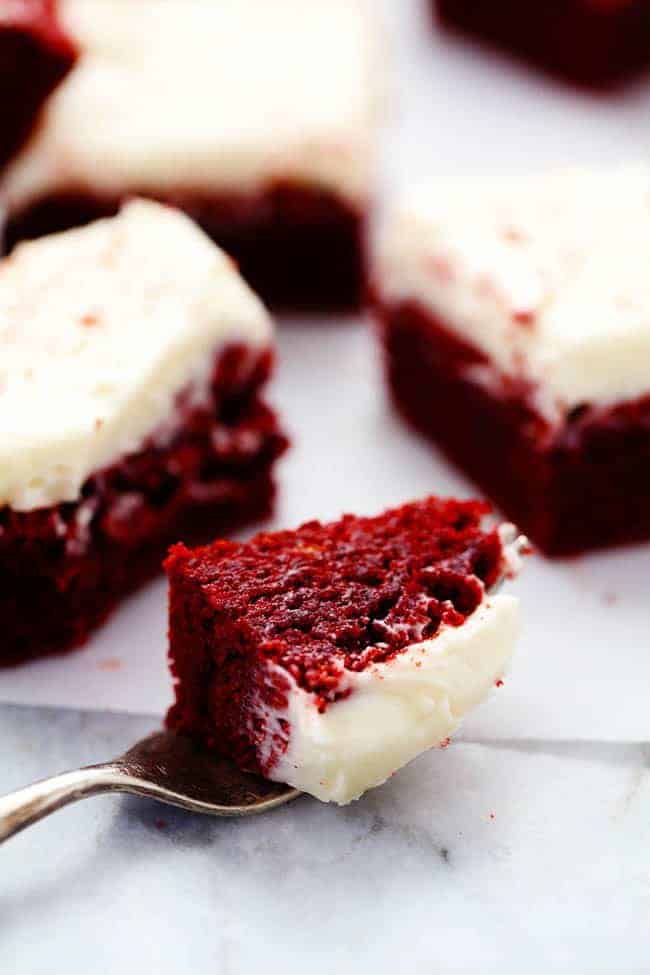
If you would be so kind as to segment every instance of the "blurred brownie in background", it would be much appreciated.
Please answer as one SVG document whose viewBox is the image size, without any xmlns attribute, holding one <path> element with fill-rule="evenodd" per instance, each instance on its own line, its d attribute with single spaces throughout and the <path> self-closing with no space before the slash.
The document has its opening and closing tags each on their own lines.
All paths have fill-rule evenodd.
<svg viewBox="0 0 650 975">
<path fill-rule="evenodd" d="M 79 64 L 49 103 L 29 144 L 12 166 L 0 188 L 9 217 L 7 245 L 115 213 L 124 199 L 135 194 L 180 206 L 237 260 L 245 277 L 264 299 L 276 305 L 322 310 L 357 306 L 361 295 L 363 237 L 373 173 L 375 113 L 374 66 L 375 24 L 363 0 L 336 0 L 315 4 L 297 0 L 153 0 L 131 3 L 120 0 L 60 0 L 65 25 L 81 49 Z"/>
<path fill-rule="evenodd" d="M 420 430 L 434 439 L 538 545 L 550 554 L 566 554 L 650 537 L 650 166 L 644 164 L 604 170 L 569 169 L 494 185 L 477 183 L 417 192 L 392 216 L 380 245 L 375 287 L 391 392 L 402 413 Z"/>
<path fill-rule="evenodd" d="M 597 87 L 607 86 L 623 80 L 650 66 L 650 0 L 431 0 L 436 15 L 442 24 L 480 38 L 532 62 L 555 75 L 586 86 Z"/>
<path fill-rule="evenodd" d="M 57 16 L 57 0 L 0 0 L 0 166 L 4 165 L 18 149 L 29 134 L 42 103 L 69 70 L 75 59 L 75 47 L 60 27 Z"/>
</svg>

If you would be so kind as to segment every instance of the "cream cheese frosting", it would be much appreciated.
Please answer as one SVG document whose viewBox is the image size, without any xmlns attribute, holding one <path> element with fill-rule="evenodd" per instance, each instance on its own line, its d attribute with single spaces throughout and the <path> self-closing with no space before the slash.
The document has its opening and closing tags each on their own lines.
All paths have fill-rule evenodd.
<svg viewBox="0 0 650 975">
<path fill-rule="evenodd" d="M 83 483 L 90 474 L 139 449 L 147 439 L 172 423 L 178 393 L 187 390 L 199 398 L 207 388 L 215 356 L 226 344 L 243 343 L 260 350 L 272 342 L 272 327 L 266 310 L 240 277 L 230 259 L 181 212 L 152 202 L 134 201 L 123 208 L 118 216 L 22 245 L 0 263 L 0 503 L 22 511 L 78 500 Z"/>
<path fill-rule="evenodd" d="M 33 138 L 9 170 L 1 189 L 11 214 L 48 195 L 73 191 L 118 198 L 127 193 L 162 195 L 178 192 L 205 194 L 255 191 L 277 180 L 287 180 L 334 191 L 360 205 L 366 200 L 370 178 L 376 95 L 374 91 L 374 24 L 364 0 L 329 0 L 325 3 L 307 3 L 303 0 L 150 0 L 146 4 L 127 0 L 61 0 L 61 18 L 81 51 L 80 61 L 47 104 Z"/>
<path fill-rule="evenodd" d="M 313 696 L 291 681 L 288 710 L 267 715 L 267 730 L 271 741 L 274 722 L 283 719 L 290 724 L 289 748 L 271 768 L 269 777 L 311 794 L 321 800 L 344 804 L 358 798 L 363 792 L 384 782 L 391 774 L 429 748 L 446 744 L 466 713 L 483 701 L 508 667 L 518 632 L 518 600 L 510 595 L 486 595 L 482 603 L 461 627 L 446 626 L 433 638 L 413 645 L 386 662 L 374 665 L 359 673 L 348 672 L 342 689 L 350 690 L 349 696 L 331 704 L 320 714 Z"/>
<path fill-rule="evenodd" d="M 650 165 L 640 164 L 604 169 L 569 168 L 497 185 L 437 185 L 435 191 L 415 192 L 397 206 L 385 224 L 378 249 L 377 280 L 384 299 L 390 303 L 411 300 L 433 313 L 445 326 L 486 354 L 495 374 L 527 379 L 537 387 L 539 408 L 556 421 L 582 403 L 609 404 L 650 394 Z"/>
</svg>

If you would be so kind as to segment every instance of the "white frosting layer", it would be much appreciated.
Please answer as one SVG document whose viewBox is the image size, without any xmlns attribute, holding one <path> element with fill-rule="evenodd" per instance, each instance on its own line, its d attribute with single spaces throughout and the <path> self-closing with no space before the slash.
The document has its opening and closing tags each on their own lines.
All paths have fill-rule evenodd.
<svg viewBox="0 0 650 975">
<path fill-rule="evenodd" d="M 175 398 L 187 386 L 199 397 L 207 385 L 214 356 L 224 344 L 241 341 L 257 348 L 271 343 L 271 327 L 267 312 L 239 276 L 230 260 L 183 214 L 152 202 L 134 201 L 113 219 L 99 221 L 85 228 L 23 244 L 0 264 L 0 503 L 23 511 L 77 499 L 86 477 L 140 447 L 144 440 L 174 419 Z"/>
<path fill-rule="evenodd" d="M 460 628 L 446 627 L 435 638 L 413 645 L 386 663 L 377 664 L 360 673 L 347 673 L 344 686 L 352 690 L 348 697 L 330 705 L 320 714 L 312 696 L 294 683 L 289 696 L 289 709 L 276 715 L 290 722 L 289 748 L 270 772 L 270 777 L 316 796 L 320 800 L 344 804 L 358 798 L 363 792 L 384 782 L 391 774 L 429 748 L 445 744 L 465 714 L 485 698 L 506 669 L 513 652 L 518 629 L 518 600 L 505 594 L 485 598 L 484 602 Z"/>
<path fill-rule="evenodd" d="M 642 165 L 604 170 L 568 169 L 501 186 L 437 186 L 435 193 L 416 194 L 392 215 L 379 246 L 378 283 L 386 300 L 414 299 L 442 319 L 445 325 L 486 354 L 497 373 L 526 378 L 538 384 L 540 408 L 551 418 L 559 418 L 569 409 L 583 403 L 611 403 L 650 394 L 650 166 Z"/>
<path fill-rule="evenodd" d="M 72 189 L 111 196 L 133 193 L 163 195 L 177 191 L 212 194 L 224 191 L 247 192 L 281 178 L 332 190 L 362 204 L 370 181 L 375 108 L 372 71 L 375 25 L 361 0 L 328 0 L 324 3 L 285 0 L 62 0 L 62 21 L 83 52 L 80 61 L 48 103 L 35 136 L 11 168 L 1 189 L 12 212 L 43 196 Z"/>
</svg>

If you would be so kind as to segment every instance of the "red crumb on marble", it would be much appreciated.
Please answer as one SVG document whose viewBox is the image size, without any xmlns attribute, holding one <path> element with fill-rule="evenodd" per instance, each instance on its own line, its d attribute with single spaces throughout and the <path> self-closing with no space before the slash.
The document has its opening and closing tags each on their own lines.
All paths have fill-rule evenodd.
<svg viewBox="0 0 650 975">
<path fill-rule="evenodd" d="M 450 746 L 451 742 L 451 738 L 447 737 L 440 742 L 440 748 L 444 749 Z"/>
<path fill-rule="evenodd" d="M 512 318 L 515 323 L 524 326 L 530 326 L 535 323 L 536 313 L 533 309 L 528 309 L 522 308 L 520 309 L 515 309 L 512 314 Z"/>
<path fill-rule="evenodd" d="M 501 679 L 499 679 L 495 681 L 495 686 L 498 688 L 502 687 L 504 685 L 504 681 Z"/>
<path fill-rule="evenodd" d="M 89 313 L 84 314 L 80 320 L 81 324 L 86 327 L 93 327 L 99 324 L 100 319 L 98 314 L 89 312 Z"/>
<path fill-rule="evenodd" d="M 99 661 L 97 665 L 99 670 L 110 672 L 114 672 L 120 670 L 122 666 L 122 663 L 120 659 L 115 657 L 110 657 Z"/>
</svg>

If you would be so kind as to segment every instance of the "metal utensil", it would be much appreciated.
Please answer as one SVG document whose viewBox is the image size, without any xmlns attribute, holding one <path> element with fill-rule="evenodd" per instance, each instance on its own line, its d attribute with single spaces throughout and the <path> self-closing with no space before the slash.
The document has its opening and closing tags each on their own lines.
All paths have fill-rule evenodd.
<svg viewBox="0 0 650 975">
<path fill-rule="evenodd" d="M 53 812 L 71 803 L 96 795 L 112 792 L 128 793 L 150 798 L 195 812 L 225 817 L 239 817 L 262 813 L 292 800 L 300 794 L 297 790 L 241 771 L 232 763 L 201 749 L 190 740 L 172 732 L 160 732 L 147 737 L 115 760 L 54 776 L 0 798 L 0 843 Z"/>
</svg>

